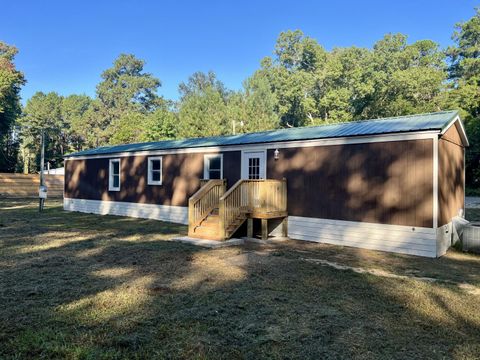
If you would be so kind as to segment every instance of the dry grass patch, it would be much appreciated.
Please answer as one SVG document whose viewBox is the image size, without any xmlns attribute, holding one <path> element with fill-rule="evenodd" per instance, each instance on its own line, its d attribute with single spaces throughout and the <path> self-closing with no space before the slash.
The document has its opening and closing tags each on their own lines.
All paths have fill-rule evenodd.
<svg viewBox="0 0 480 360">
<path fill-rule="evenodd" d="M 155 221 L 63 212 L 59 203 L 48 203 L 45 213 L 37 214 L 35 202 L 0 200 L 0 358 L 61 358 L 84 359 L 179 358 L 362 358 L 476 358 L 480 353 L 480 298 L 454 285 L 460 281 L 477 287 L 480 283 L 480 257 L 453 252 L 438 260 L 292 241 L 266 246 L 253 245 L 209 250 L 166 240 L 186 233 L 184 226 Z M 361 273 L 302 260 L 306 258 L 329 261 L 351 267 L 373 269 L 380 273 Z M 434 277 L 438 282 L 417 281 L 414 277 Z M 399 276 L 377 276 L 386 273 Z"/>
</svg>

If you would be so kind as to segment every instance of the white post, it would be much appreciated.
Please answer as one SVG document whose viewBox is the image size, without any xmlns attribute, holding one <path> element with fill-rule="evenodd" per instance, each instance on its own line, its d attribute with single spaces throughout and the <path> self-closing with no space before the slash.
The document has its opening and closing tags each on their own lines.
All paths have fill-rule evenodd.
<svg viewBox="0 0 480 360">
<path fill-rule="evenodd" d="M 45 156 L 44 152 L 45 138 L 44 132 L 42 129 L 41 140 L 41 150 L 40 169 L 40 187 L 44 186 L 44 156 Z M 44 200 L 43 198 L 39 198 L 39 211 L 40 213 L 43 209 L 44 204 Z"/>
</svg>

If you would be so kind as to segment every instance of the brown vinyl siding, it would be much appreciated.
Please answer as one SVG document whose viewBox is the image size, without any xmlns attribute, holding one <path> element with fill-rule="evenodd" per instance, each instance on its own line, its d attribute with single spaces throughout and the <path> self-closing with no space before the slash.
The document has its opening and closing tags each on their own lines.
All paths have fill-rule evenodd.
<svg viewBox="0 0 480 360">
<path fill-rule="evenodd" d="M 433 139 L 420 140 L 289 148 L 280 148 L 279 160 L 274 161 L 273 149 L 267 151 L 267 177 L 276 179 L 287 178 L 289 215 L 306 217 L 422 227 L 433 227 Z M 182 206 L 187 206 L 189 197 L 199 189 L 199 179 L 203 179 L 203 165 L 204 153 L 163 154 L 163 185 L 147 185 L 147 156 L 121 157 L 121 191 L 108 191 L 108 170 L 109 158 L 66 161 L 65 197 L 93 200 L 104 200 Z M 241 151 L 224 151 L 223 156 L 223 172 L 229 188 L 241 177 Z"/>
<path fill-rule="evenodd" d="M 223 153 L 223 173 L 224 177 L 227 181 L 227 187 L 229 188 L 235 184 L 241 177 L 241 151 L 228 151 Z"/>
<path fill-rule="evenodd" d="M 273 150 L 268 150 L 267 177 L 276 179 L 286 177 L 288 192 L 288 215 L 385 224 L 405 225 L 417 227 L 433 227 L 433 140 L 421 140 L 324 146 L 315 147 L 279 148 L 280 154 L 278 160 L 274 160 Z"/>
<path fill-rule="evenodd" d="M 439 139 L 439 147 L 438 151 L 439 161 L 439 204 L 438 227 L 449 223 L 453 217 L 457 216 L 460 209 L 464 209 L 464 160 L 465 150 L 462 144 L 458 130 L 456 126 L 451 126 L 449 130 Z"/>
<path fill-rule="evenodd" d="M 446 140 L 452 143 L 460 146 L 463 147 L 463 144 L 462 139 L 460 135 L 459 128 L 460 126 L 457 120 L 442 136 L 441 139 Z"/>
<path fill-rule="evenodd" d="M 147 162 L 148 156 L 141 156 L 121 157 L 121 186 L 120 191 L 108 191 L 108 174 L 109 160 L 116 158 L 113 154 L 111 158 L 95 158 L 84 160 L 69 159 L 66 163 L 65 174 L 65 197 L 92 200 L 117 201 L 179 206 L 187 206 L 189 197 L 197 191 L 200 185 L 200 181 L 203 177 L 203 169 L 204 153 L 189 153 L 187 154 L 173 154 L 163 155 L 163 168 L 162 185 L 147 185 Z M 224 152 L 224 177 L 230 185 L 240 179 L 240 165 L 236 170 L 232 163 L 239 161 L 241 152 Z"/>
</svg>

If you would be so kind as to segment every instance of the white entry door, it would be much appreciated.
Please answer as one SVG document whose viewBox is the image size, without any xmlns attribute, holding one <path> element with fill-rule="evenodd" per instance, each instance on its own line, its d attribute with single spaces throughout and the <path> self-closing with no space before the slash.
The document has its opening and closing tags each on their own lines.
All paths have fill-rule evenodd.
<svg viewBox="0 0 480 360">
<path fill-rule="evenodd" d="M 241 168 L 242 179 L 266 179 L 266 151 L 243 151 L 242 154 L 242 170 Z"/>
</svg>

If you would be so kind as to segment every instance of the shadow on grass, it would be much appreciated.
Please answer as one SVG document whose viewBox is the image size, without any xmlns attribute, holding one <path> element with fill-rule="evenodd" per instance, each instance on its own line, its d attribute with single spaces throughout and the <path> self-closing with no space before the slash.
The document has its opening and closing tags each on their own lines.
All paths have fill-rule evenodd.
<svg viewBox="0 0 480 360">
<path fill-rule="evenodd" d="M 349 358 L 416 358 L 473 357 L 480 352 L 480 309 L 475 297 L 469 296 L 452 286 L 355 274 L 305 262 L 300 259 L 307 251 L 308 255 L 346 261 L 351 265 L 380 264 L 391 261 L 392 269 L 400 271 L 409 268 L 444 269 L 444 273 L 463 273 L 463 259 L 434 260 L 294 242 L 268 247 L 250 246 L 209 250 L 163 240 L 172 236 L 185 233 L 185 227 L 156 221 L 62 212 L 60 207 L 50 207 L 40 217 L 31 207 L 1 211 L 0 285 L 0 357 L 91 358 Z M 470 264 L 477 273 L 478 262 L 469 257 Z"/>
</svg>

